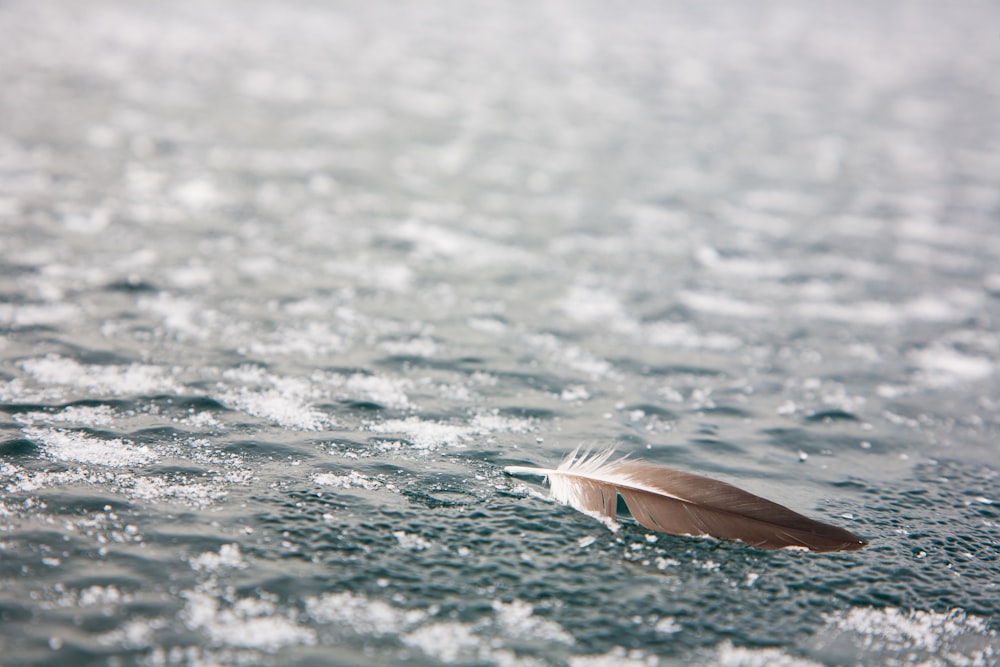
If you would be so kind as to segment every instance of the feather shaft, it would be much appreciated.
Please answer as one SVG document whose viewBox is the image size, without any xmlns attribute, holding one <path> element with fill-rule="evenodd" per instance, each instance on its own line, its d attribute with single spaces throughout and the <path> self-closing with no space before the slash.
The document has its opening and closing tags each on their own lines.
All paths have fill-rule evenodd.
<svg viewBox="0 0 1000 667">
<path fill-rule="evenodd" d="M 808 518 L 788 508 L 721 481 L 655 464 L 623 458 L 612 461 L 613 449 L 597 454 L 580 454 L 577 448 L 555 469 L 512 466 L 505 469 L 507 473 L 540 475 L 548 478 L 552 499 L 609 522 L 616 521 L 618 495 L 622 497 L 634 520 L 648 529 L 675 535 L 706 536 L 738 540 L 760 549 L 803 548 L 819 552 L 861 549 L 867 542 L 845 529 Z"/>
</svg>

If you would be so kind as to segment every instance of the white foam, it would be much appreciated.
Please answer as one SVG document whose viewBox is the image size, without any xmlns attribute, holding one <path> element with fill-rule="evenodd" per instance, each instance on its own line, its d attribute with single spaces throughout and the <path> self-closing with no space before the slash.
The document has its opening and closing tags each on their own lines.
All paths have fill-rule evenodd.
<svg viewBox="0 0 1000 667">
<path fill-rule="evenodd" d="M 622 647 L 616 647 L 603 654 L 581 655 L 571 656 L 568 661 L 569 667 L 656 667 L 659 663 L 658 657 L 649 655 L 640 650 L 628 650 Z"/>
<path fill-rule="evenodd" d="M 526 602 L 516 599 L 509 603 L 505 603 L 495 600 L 492 604 L 498 625 L 510 636 L 525 639 L 557 642 L 567 644 L 573 644 L 576 639 L 557 622 L 534 615 L 534 609 L 532 605 Z"/>
<path fill-rule="evenodd" d="M 903 323 L 911 321 L 944 322 L 960 320 L 975 312 L 981 306 L 981 295 L 956 291 L 945 295 L 925 294 L 901 303 L 882 301 L 837 302 L 826 300 L 818 300 L 798 303 L 791 310 L 801 317 L 878 326 Z"/>
<path fill-rule="evenodd" d="M 411 441 L 416 449 L 429 450 L 434 450 L 440 447 L 453 447 L 462 446 L 464 442 L 474 431 L 471 427 L 424 420 L 416 417 L 411 417 L 404 419 L 395 419 L 369 425 L 370 430 L 377 433 L 402 433 Z"/>
<path fill-rule="evenodd" d="M 841 322 L 870 325 L 886 325 L 898 323 L 903 318 L 901 308 L 897 305 L 889 302 L 871 301 L 848 303 L 841 303 L 829 301 L 811 301 L 798 304 L 792 309 L 795 314 L 808 319 L 818 319 Z"/>
<path fill-rule="evenodd" d="M 113 484 L 113 489 L 134 499 L 157 502 L 164 501 L 177 502 L 199 508 L 205 507 L 226 497 L 228 493 L 222 481 L 208 482 L 197 482 L 185 479 L 173 480 L 154 475 L 146 476 L 126 475 L 118 472 Z M 245 483 L 246 473 L 229 472 L 221 477 L 227 483 Z"/>
<path fill-rule="evenodd" d="M 267 356 L 278 355 L 311 358 L 341 352 L 346 349 L 347 344 L 344 338 L 327 323 L 319 321 L 310 321 L 303 325 L 286 324 L 258 339 L 251 340 L 240 347 L 241 352 L 254 356 Z"/>
<path fill-rule="evenodd" d="M 245 483 L 247 472 L 228 471 L 216 482 L 195 482 L 183 479 L 169 480 L 160 476 L 150 475 L 140 476 L 123 469 L 118 465 L 108 465 L 106 453 L 102 448 L 96 457 L 102 462 L 97 469 L 79 468 L 62 472 L 39 471 L 29 471 L 8 463 L 0 463 L 0 475 L 5 481 L 6 492 L 32 492 L 40 489 L 77 484 L 91 485 L 134 499 L 148 501 L 173 501 L 196 507 L 205 507 L 227 496 L 226 484 Z"/>
<path fill-rule="evenodd" d="M 618 236 L 598 235 L 583 233 L 571 233 L 551 238 L 547 245 L 547 253 L 551 255 L 568 256 L 578 256 L 582 254 L 620 256 L 632 249 L 628 239 Z M 669 226 L 671 222 L 666 216 L 658 216 L 657 222 Z M 639 226 L 643 225 L 642 221 L 637 221 Z M 649 207 L 647 211 L 653 211 Z"/>
<path fill-rule="evenodd" d="M 536 430 L 536 425 L 532 420 L 500 415 L 498 409 L 491 412 L 485 412 L 476 414 L 471 421 L 471 425 L 477 435 L 483 435 L 496 432 L 513 433 L 527 433 Z"/>
<path fill-rule="evenodd" d="M 96 637 L 97 643 L 104 646 L 117 646 L 128 649 L 139 649 L 149 647 L 153 642 L 155 629 L 162 625 L 162 621 L 149 621 L 136 619 L 126 621 L 119 627 Z"/>
<path fill-rule="evenodd" d="M 893 226 L 894 233 L 900 237 L 933 245 L 943 245 L 957 247 L 974 248 L 983 244 L 984 239 L 980 234 L 946 222 L 942 224 L 926 217 L 915 217 L 900 221 Z"/>
<path fill-rule="evenodd" d="M 908 655 L 912 663 L 940 665 L 966 665 L 975 666 L 993 664 L 1000 656 L 1000 637 L 990 627 L 987 619 L 971 615 L 958 608 L 945 613 L 919 610 L 903 610 L 895 608 L 879 609 L 864 607 L 827 616 L 827 628 L 818 635 L 817 645 L 821 647 L 832 646 L 842 650 L 845 645 L 851 646 L 868 661 L 879 662 L 879 655 Z"/>
<path fill-rule="evenodd" d="M 438 348 L 437 344 L 433 339 L 424 337 L 419 337 L 401 340 L 384 341 L 378 344 L 379 349 L 388 354 L 400 356 L 411 356 L 425 358 L 430 358 L 435 356 Z"/>
<path fill-rule="evenodd" d="M 393 228 L 392 234 L 398 238 L 411 242 L 414 248 L 413 252 L 416 257 L 425 260 L 432 260 L 444 258 L 470 266 L 481 266 L 499 263 L 522 262 L 530 261 L 530 255 L 522 250 L 481 237 L 452 230 L 441 226 L 430 224 L 417 220 L 409 220 Z"/>
<path fill-rule="evenodd" d="M 179 419 L 180 423 L 193 427 L 200 430 L 211 429 L 217 429 L 223 426 L 221 422 L 216 418 L 212 412 L 206 410 L 199 412 L 192 412 L 186 417 Z"/>
<path fill-rule="evenodd" d="M 290 612 L 280 612 L 271 600 L 246 597 L 233 600 L 224 607 L 218 592 L 209 587 L 203 587 L 197 590 L 181 593 L 187 602 L 179 617 L 189 629 L 204 633 L 213 645 L 238 648 L 250 648 L 272 653 L 288 645 L 312 645 L 316 643 L 315 631 L 296 622 Z"/>
<path fill-rule="evenodd" d="M 471 328 L 480 332 L 496 336 L 503 334 L 508 330 L 508 325 L 501 320 L 491 317 L 471 317 L 466 320 L 466 324 Z M 1000 276 L 997 276 L 997 291 L 1000 291 Z"/>
<path fill-rule="evenodd" d="M 432 543 L 418 534 L 408 532 L 400 530 L 392 533 L 397 540 L 401 548 L 413 551 L 420 551 L 428 549 L 432 546 Z"/>
<path fill-rule="evenodd" d="M 684 291 L 679 294 L 680 301 L 686 306 L 700 312 L 729 317 L 740 318 L 761 318 L 770 316 L 772 312 L 771 308 L 762 304 L 739 300 L 721 293 L 713 293 Z"/>
<path fill-rule="evenodd" d="M 92 394 L 130 395 L 160 393 L 181 393 L 181 389 L 171 376 L 172 372 L 162 367 L 141 364 L 119 365 L 87 365 L 56 355 L 48 355 L 44 357 L 24 360 L 20 363 L 20 367 L 40 383 L 47 385 L 60 385 L 88 390 Z"/>
<path fill-rule="evenodd" d="M 347 277 L 352 284 L 400 294 L 406 293 L 412 290 L 415 279 L 414 270 L 402 264 L 380 264 L 368 256 L 357 259 L 341 256 L 336 259 L 325 262 L 323 266 L 324 270 L 334 275 Z"/>
<path fill-rule="evenodd" d="M 340 385 L 353 397 L 372 401 L 387 407 L 399 409 L 410 408 L 411 404 L 406 391 L 412 387 L 412 381 L 408 379 L 399 379 L 380 376 L 371 376 L 363 374 L 354 374 L 346 378 L 339 379 Z"/>
<path fill-rule="evenodd" d="M 566 644 L 573 644 L 575 639 L 556 622 L 535 616 L 531 605 L 518 599 L 506 604 L 495 600 L 493 607 L 495 614 L 493 619 L 482 619 L 474 624 L 435 620 L 439 610 L 435 605 L 424 609 L 407 609 L 351 592 L 340 592 L 309 598 L 305 601 L 306 614 L 317 623 L 331 623 L 343 626 L 360 635 L 380 636 L 399 636 L 404 644 L 422 651 L 429 656 L 445 663 L 476 661 L 508 667 L 533 667 L 547 664 L 502 648 L 505 637 Z"/>
<path fill-rule="evenodd" d="M 654 625 L 654 629 L 657 633 L 669 635 L 671 634 L 675 634 L 683 630 L 683 626 L 678 623 L 674 617 L 667 616 L 659 619 Z"/>
<path fill-rule="evenodd" d="M 347 475 L 338 475 L 331 473 L 320 473 L 312 476 L 313 482 L 319 485 L 343 489 L 361 488 L 367 490 L 373 490 L 382 488 L 383 484 L 378 480 L 354 471 L 350 471 Z"/>
<path fill-rule="evenodd" d="M 441 398 L 448 401 L 463 402 L 472 402 L 478 395 L 470 389 L 469 386 L 463 383 L 445 383 L 432 386 L 436 395 Z"/>
<path fill-rule="evenodd" d="M 88 475 L 83 471 L 78 469 L 60 472 L 54 472 L 40 471 L 30 472 L 13 464 L 0 461 L 0 474 L 6 482 L 5 491 L 12 493 L 19 492 L 32 492 L 44 488 L 55 486 L 66 485 L 86 481 Z"/>
<path fill-rule="evenodd" d="M 790 655 L 781 649 L 773 648 L 754 648 L 736 647 L 730 641 L 725 641 L 717 647 L 712 664 L 717 667 L 823 667 L 822 663 Z"/>
<path fill-rule="evenodd" d="M 141 465 L 154 461 L 157 457 L 156 453 L 147 446 L 137 446 L 122 439 L 105 439 L 79 432 L 52 428 L 29 427 L 22 430 L 26 437 L 40 444 L 44 451 L 54 460 L 93 464 L 117 468 Z"/>
<path fill-rule="evenodd" d="M 579 285 L 571 287 L 560 303 L 560 308 L 568 315 L 579 322 L 588 323 L 599 322 L 617 331 L 631 331 L 637 327 L 637 323 L 628 315 L 624 306 L 616 296 L 607 291 Z"/>
<path fill-rule="evenodd" d="M 424 420 L 417 417 L 409 417 L 405 419 L 394 419 L 369 425 L 369 429 L 377 433 L 401 433 L 406 435 L 416 449 L 425 450 L 435 450 L 441 447 L 463 447 L 466 441 L 476 436 L 483 436 L 498 432 L 526 433 L 535 429 L 534 424 L 529 420 L 502 416 L 497 412 L 475 414 L 469 424 L 463 425 Z"/>
<path fill-rule="evenodd" d="M 311 401 L 328 395 L 316 382 L 317 378 L 288 377 L 271 374 L 258 365 L 246 365 L 224 371 L 223 380 L 234 387 L 220 383 L 220 393 L 217 397 L 222 403 L 251 415 L 266 419 L 286 428 L 305 431 L 321 430 L 335 425 L 333 418 L 314 407 Z"/>
<path fill-rule="evenodd" d="M 14 304 L 0 303 L 0 323 L 21 327 L 38 326 L 51 326 L 74 320 L 80 315 L 80 308 L 68 303 L 34 304 Z"/>
<path fill-rule="evenodd" d="M 926 384 L 943 386 L 961 382 L 973 382 L 985 379 L 993 375 L 995 371 L 995 365 L 989 358 L 964 354 L 953 348 L 941 345 L 935 345 L 911 354 L 912 358 L 919 367 L 924 375 L 923 379 Z"/>
<path fill-rule="evenodd" d="M 1000 293 L 1000 273 L 991 273 L 983 278 L 983 285 L 986 290 L 994 294 Z"/>
<path fill-rule="evenodd" d="M 440 622 L 417 628 L 403 635 L 401 639 L 405 645 L 417 648 L 426 654 L 445 663 L 455 663 L 461 658 L 470 657 L 479 645 L 480 640 L 472 631 L 469 625 L 457 622 Z"/>
<path fill-rule="evenodd" d="M 327 594 L 306 599 L 306 612 L 318 623 L 337 623 L 350 627 L 356 634 L 381 636 L 398 634 L 421 623 L 431 615 L 428 611 L 416 609 L 409 610 L 397 607 L 380 600 L 375 600 L 348 592 Z"/>
<path fill-rule="evenodd" d="M 115 419 L 114 411 L 108 406 L 103 405 L 99 406 L 70 406 L 54 413 L 35 411 L 14 415 L 14 421 L 24 424 L 45 423 L 61 423 L 80 424 L 88 426 L 107 426 L 112 424 Z"/>
<path fill-rule="evenodd" d="M 942 322 L 960 320 L 975 314 L 983 305 L 982 294 L 961 290 L 952 290 L 943 295 L 933 294 L 925 294 L 909 300 L 903 304 L 903 311 L 907 319 L 934 322 Z"/>
<path fill-rule="evenodd" d="M 219 396 L 221 402 L 254 416 L 269 420 L 285 428 L 304 431 L 319 431 L 334 425 L 333 419 L 315 408 L 307 401 L 296 395 L 278 389 L 262 390 L 253 390 L 242 387 L 237 390 L 230 390 Z"/>
<path fill-rule="evenodd" d="M 605 360 L 597 357 L 587 350 L 576 345 L 566 344 L 551 334 L 537 334 L 528 336 L 526 340 L 529 344 L 541 350 L 551 357 L 553 361 L 585 374 L 594 380 L 603 378 L 613 375 L 613 366 Z"/>
<path fill-rule="evenodd" d="M 774 279 L 783 277 L 789 274 L 790 270 L 786 263 L 772 259 L 761 260 L 746 258 L 723 258 L 715 249 L 708 246 L 703 246 L 695 252 L 695 256 L 699 263 L 712 271 L 748 279 Z"/>
<path fill-rule="evenodd" d="M 597 357 L 588 351 L 578 346 L 571 345 L 563 347 L 557 357 L 561 362 L 595 380 L 604 378 L 612 374 L 613 366 L 607 361 Z"/>
<path fill-rule="evenodd" d="M 664 321 L 645 325 L 642 329 L 642 339 L 651 344 L 664 347 L 684 349 L 700 349 L 724 351 L 729 351 L 737 349 L 742 346 L 742 342 L 738 337 L 720 333 L 702 332 L 690 324 L 683 322 L 670 322 Z"/>
<path fill-rule="evenodd" d="M 584 401 L 589 400 L 591 397 L 589 392 L 585 386 L 581 385 L 572 385 L 563 389 L 560 394 L 559 399 L 565 401 L 569 402 Z"/>
<path fill-rule="evenodd" d="M 253 385 L 274 385 L 280 383 L 281 378 L 270 374 L 262 366 L 251 364 L 245 364 L 235 368 L 228 369 L 223 372 L 223 378 L 228 381 L 240 384 Z"/>
<path fill-rule="evenodd" d="M 92 606 L 97 605 L 102 606 L 119 604 L 126 598 L 118 588 L 113 585 L 105 586 L 94 585 L 80 591 L 77 604 L 82 607 Z"/>
<path fill-rule="evenodd" d="M 211 208 L 221 201 L 221 194 L 215 185 L 206 178 L 195 178 L 179 185 L 173 189 L 174 198 L 181 204 L 197 214 Z"/>
<path fill-rule="evenodd" d="M 205 286 L 211 283 L 214 279 L 214 275 L 211 269 L 207 267 L 194 264 L 187 265 L 168 269 L 166 273 L 167 279 L 177 287 L 191 289 Z"/>
<path fill-rule="evenodd" d="M 810 193 L 794 189 L 755 189 L 745 193 L 743 199 L 748 209 L 755 211 L 765 211 L 792 217 L 802 217 L 815 214 L 819 206 L 817 198 Z M 781 227 L 778 233 L 783 238 L 791 226 L 786 220 L 785 226 Z"/>
<path fill-rule="evenodd" d="M 245 569 L 248 565 L 241 554 L 238 543 L 222 544 L 218 553 L 212 552 L 204 552 L 198 556 L 193 558 L 189 561 L 193 570 L 206 572 L 217 572 L 223 569 Z"/>
<path fill-rule="evenodd" d="M 196 322 L 197 318 L 205 311 L 205 306 L 193 299 L 178 297 L 161 292 L 154 297 L 147 297 L 139 299 L 138 306 L 160 318 L 164 327 L 181 335 L 196 338 L 204 338 L 208 332 L 204 327 Z"/>
</svg>

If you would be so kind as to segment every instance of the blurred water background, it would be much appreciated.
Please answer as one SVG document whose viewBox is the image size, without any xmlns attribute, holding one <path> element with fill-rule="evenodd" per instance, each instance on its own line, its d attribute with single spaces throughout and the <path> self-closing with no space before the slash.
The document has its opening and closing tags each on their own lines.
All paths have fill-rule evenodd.
<svg viewBox="0 0 1000 667">
<path fill-rule="evenodd" d="M 0 665 L 5 665 L 688 665 L 990 665 L 1000 659 L 997 443 L 1000 292 L 1000 8 L 993 2 L 423 2 L 8 0 L 0 4 Z M 656 535 L 628 523 L 616 534 L 584 514 L 545 501 L 543 488 L 502 475 L 503 464 L 553 465 L 573 447 L 614 445 L 622 452 L 726 480 L 869 538 L 867 550 L 839 555 L 759 551 L 736 544 Z"/>
</svg>

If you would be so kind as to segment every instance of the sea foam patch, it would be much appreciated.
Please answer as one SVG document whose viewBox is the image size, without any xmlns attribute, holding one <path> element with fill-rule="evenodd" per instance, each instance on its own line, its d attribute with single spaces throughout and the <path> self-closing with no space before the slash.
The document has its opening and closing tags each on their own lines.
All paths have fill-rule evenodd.
<svg viewBox="0 0 1000 667">
<path fill-rule="evenodd" d="M 439 622 L 420 627 L 407 633 L 402 636 L 402 642 L 408 646 L 420 649 L 424 653 L 445 663 L 454 663 L 462 659 L 472 658 L 476 654 L 476 650 L 480 643 L 479 639 L 468 625 L 460 622 Z"/>
<path fill-rule="evenodd" d="M 357 373 L 348 376 L 336 375 L 326 379 L 328 383 L 351 398 L 368 400 L 390 408 L 403 409 L 413 407 L 406 392 L 414 386 L 412 380 L 405 378 L 396 378 L 378 375 L 369 375 Z"/>
<path fill-rule="evenodd" d="M 404 645 L 416 649 L 444 663 L 475 662 L 507 666 L 530 666 L 548 664 L 505 648 L 507 638 L 515 638 L 520 641 L 553 642 L 566 645 L 574 644 L 574 637 L 555 621 L 537 616 L 532 605 L 517 599 L 506 603 L 495 599 L 492 605 L 494 613 L 470 624 L 441 619 L 437 605 L 424 608 L 406 608 L 381 600 L 350 592 L 338 592 L 307 598 L 305 602 L 306 613 L 315 623 L 335 625 L 356 635 L 379 637 L 396 637 Z"/>
<path fill-rule="evenodd" d="M 318 431 L 335 424 L 333 418 L 319 410 L 312 404 L 313 400 L 325 396 L 325 392 L 310 379 L 286 377 L 270 373 L 262 367 L 254 365 L 245 365 L 238 368 L 228 370 L 223 373 L 223 381 L 218 384 L 220 394 L 216 397 L 224 404 L 253 416 L 268 420 L 288 429 L 306 431 Z"/>
<path fill-rule="evenodd" d="M 697 311 L 725 317 L 753 319 L 767 317 L 771 315 L 773 311 L 772 307 L 758 302 L 753 302 L 737 299 L 730 295 L 722 293 L 684 291 L 678 295 L 681 302 L 686 306 Z"/>
<path fill-rule="evenodd" d="M 110 406 L 102 405 L 98 406 L 70 406 L 56 412 L 33 411 L 14 415 L 13 420 L 21 424 L 52 423 L 78 424 L 88 426 L 108 426 L 114 423 L 116 415 Z"/>
<path fill-rule="evenodd" d="M 526 337 L 526 342 L 543 353 L 553 361 L 586 375 L 592 380 L 616 376 L 612 364 L 604 359 L 597 357 L 588 350 L 580 346 L 566 343 L 551 334 L 534 334 Z"/>
<path fill-rule="evenodd" d="M 157 317 L 161 320 L 163 327 L 181 336 L 199 338 L 204 337 L 209 333 L 199 320 L 203 319 L 206 314 L 206 306 L 192 299 L 179 297 L 163 293 L 159 293 L 154 297 L 141 298 L 138 302 L 139 307 Z"/>
<path fill-rule="evenodd" d="M 725 641 L 716 648 L 716 652 L 708 663 L 716 667 L 823 667 L 823 663 L 804 658 L 791 655 L 779 648 L 751 648 L 734 646 L 731 642 Z"/>
<path fill-rule="evenodd" d="M 543 641 L 550 641 L 572 645 L 575 641 L 574 637 L 557 622 L 535 615 L 533 605 L 524 601 L 516 599 L 508 603 L 494 600 L 492 604 L 497 623 L 507 635 L 524 639 Z"/>
<path fill-rule="evenodd" d="M 346 627 L 359 635 L 394 635 L 417 626 L 433 614 L 436 610 L 414 609 L 404 609 L 380 600 L 349 592 L 326 594 L 306 599 L 306 611 L 317 623 L 328 624 L 335 623 Z"/>
<path fill-rule="evenodd" d="M 372 424 L 368 427 L 373 432 L 383 434 L 404 434 L 413 444 L 416 449 L 433 450 L 442 447 L 452 447 L 463 446 L 466 439 L 474 433 L 474 429 L 468 425 L 449 424 L 440 422 L 425 420 L 415 417 L 410 417 L 405 419 L 395 419 Z"/>
<path fill-rule="evenodd" d="M 216 479 L 208 481 L 196 481 L 184 478 L 170 479 L 160 476 L 118 475 L 113 488 L 134 499 L 155 502 L 167 501 L 180 503 L 196 507 L 205 507 L 228 496 L 227 484 L 233 480 L 227 479 L 223 481 Z"/>
<path fill-rule="evenodd" d="M 634 331 L 638 326 L 617 296 L 610 292 L 581 285 L 573 285 L 559 303 L 560 308 L 569 316 L 578 321 L 586 323 L 600 323 L 608 325 L 617 331 Z"/>
<path fill-rule="evenodd" d="M 212 573 L 225 569 L 244 569 L 249 565 L 242 556 L 238 543 L 223 544 L 217 552 L 203 552 L 189 561 L 193 570 Z"/>
<path fill-rule="evenodd" d="M 196 481 L 182 477 L 170 479 L 156 475 L 137 475 L 118 466 L 99 464 L 93 468 L 77 468 L 65 471 L 30 471 L 10 463 L 0 463 L 0 489 L 9 494 L 32 493 L 42 489 L 72 485 L 83 485 L 95 487 L 132 499 L 150 502 L 170 502 L 200 508 L 208 506 L 226 497 L 239 474 L 219 476 L 206 481 Z M 0 513 L 19 514 L 31 509 L 30 504 L 5 505 Z"/>
<path fill-rule="evenodd" d="M 618 646 L 603 654 L 590 654 L 571 656 L 568 661 L 569 667 L 659 667 L 659 659 L 654 655 L 650 655 L 643 651 L 635 649 L 631 650 Z"/>
<path fill-rule="evenodd" d="M 0 323 L 16 327 L 51 326 L 71 321 L 78 316 L 80 311 L 76 306 L 66 303 L 54 303 L 50 304 L 0 304 Z"/>
<path fill-rule="evenodd" d="M 291 611 L 281 609 L 272 600 L 259 597 L 232 598 L 215 589 L 212 585 L 204 585 L 195 590 L 186 591 L 181 595 L 187 600 L 180 617 L 189 629 L 203 633 L 214 646 L 255 649 L 266 652 L 273 652 L 290 645 L 311 645 L 316 643 L 316 635 L 314 630 L 299 623 L 295 620 Z"/>
<path fill-rule="evenodd" d="M 982 356 L 965 354 L 951 347 L 940 345 L 933 345 L 912 354 L 912 360 L 919 366 L 922 383 L 933 386 L 945 386 L 963 382 L 973 382 L 985 379 L 994 374 L 996 368 L 992 360 Z"/>
<path fill-rule="evenodd" d="M 221 402 L 254 416 L 266 419 L 286 428 L 305 431 L 318 431 L 334 424 L 334 420 L 302 398 L 276 389 L 256 391 L 245 388 L 224 392 L 219 398 Z"/>
<path fill-rule="evenodd" d="M 419 220 L 409 220 L 392 228 L 392 235 L 413 245 L 413 255 L 421 259 L 430 260 L 445 258 L 465 265 L 480 266 L 501 263 L 530 261 L 531 256 L 522 250 L 485 238 L 456 231 L 442 226 L 429 224 Z"/>
<path fill-rule="evenodd" d="M 180 387 L 173 377 L 173 370 L 158 366 L 135 363 L 127 365 L 103 365 L 85 364 L 57 355 L 48 355 L 44 357 L 23 360 L 19 365 L 31 378 L 44 385 L 57 385 L 88 390 L 91 394 L 136 395 L 168 392 L 179 393 Z"/>
<path fill-rule="evenodd" d="M 340 352 L 346 349 L 347 341 L 326 322 L 310 321 L 302 325 L 290 324 L 283 325 L 275 331 L 253 339 L 240 346 L 241 352 L 255 356 L 289 356 L 310 358 Z"/>
<path fill-rule="evenodd" d="M 991 628 L 987 619 L 969 614 L 958 608 L 945 612 L 863 607 L 828 615 L 826 628 L 817 634 L 813 644 L 820 655 L 835 659 L 840 664 L 870 663 L 893 664 L 921 664 L 954 667 L 983 667 L 996 664 L 1000 657 L 1000 637 Z"/>
<path fill-rule="evenodd" d="M 348 474 L 340 475 L 332 473 L 319 473 L 312 476 L 312 481 L 320 486 L 324 486 L 347 490 L 354 488 L 360 488 L 366 490 L 375 490 L 383 487 L 383 483 L 379 480 L 351 470 Z"/>
<path fill-rule="evenodd" d="M 55 460 L 91 464 L 117 468 L 147 464 L 157 459 L 157 454 L 147 446 L 138 446 L 126 440 L 117 438 L 109 439 L 102 438 L 79 431 L 38 427 L 22 428 L 24 435 L 39 444 L 47 454 Z"/>
<path fill-rule="evenodd" d="M 652 344 L 663 347 L 685 349 L 702 349 L 718 351 L 730 351 L 741 347 L 743 343 L 738 337 L 722 333 L 712 332 L 703 332 L 688 322 L 680 322 L 660 321 L 642 327 L 642 339 Z"/>
<path fill-rule="evenodd" d="M 816 319 L 864 325 L 880 326 L 898 324 L 914 321 L 939 322 L 955 321 L 968 316 L 980 305 L 978 300 L 966 298 L 957 293 L 944 296 L 932 294 L 926 294 L 902 303 L 873 300 L 850 302 L 843 302 L 828 300 L 814 300 L 794 304 L 789 310 L 806 319 Z"/>
<path fill-rule="evenodd" d="M 466 424 L 454 424 L 411 417 L 404 419 L 396 419 L 370 424 L 369 429 L 376 433 L 392 434 L 399 433 L 406 435 L 416 449 L 433 450 L 443 447 L 463 447 L 470 438 L 501 432 L 523 433 L 534 429 L 533 423 L 529 420 L 507 417 L 493 412 L 477 414 Z"/>
</svg>

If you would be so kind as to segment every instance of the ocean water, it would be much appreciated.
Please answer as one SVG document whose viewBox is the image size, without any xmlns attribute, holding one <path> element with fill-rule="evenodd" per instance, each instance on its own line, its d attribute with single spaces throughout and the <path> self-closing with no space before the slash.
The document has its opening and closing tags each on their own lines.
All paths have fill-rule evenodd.
<svg viewBox="0 0 1000 667">
<path fill-rule="evenodd" d="M 479 665 L 496 667 L 723 665 L 991 665 L 1000 662 L 1000 406 L 1000 46 L 996 3 L 863 2 L 807 3 L 418 2 L 15 0 L 0 3 L 0 613 L 0 665 Z M 625 521 L 618 531 L 546 499 L 544 486 L 502 474 L 503 465 L 553 465 L 577 446 L 605 448 L 725 480 L 868 538 L 870 547 L 851 553 L 760 552 L 739 543 L 658 535 Z"/>
</svg>

